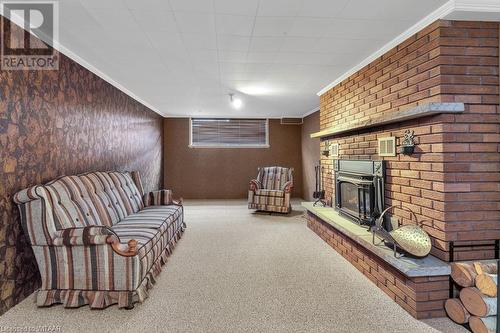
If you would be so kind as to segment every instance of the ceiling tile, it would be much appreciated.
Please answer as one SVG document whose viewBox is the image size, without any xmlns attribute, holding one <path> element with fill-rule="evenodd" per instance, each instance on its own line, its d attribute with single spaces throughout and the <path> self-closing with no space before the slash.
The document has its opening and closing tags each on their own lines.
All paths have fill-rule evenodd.
<svg viewBox="0 0 500 333">
<path fill-rule="evenodd" d="M 181 37 L 181 34 L 175 31 L 163 31 L 154 29 L 146 31 L 146 35 L 150 42 L 153 47 L 159 51 L 165 53 L 172 53 L 178 50 L 185 49 L 183 41 Z"/>
<path fill-rule="evenodd" d="M 213 12 L 214 8 L 213 1 L 203 0 L 169 0 L 171 6 L 174 11 L 185 11 L 206 12 Z"/>
<path fill-rule="evenodd" d="M 215 34 L 205 33 L 184 33 L 180 35 L 182 39 L 186 48 L 192 50 L 216 50 L 217 48 L 216 39 Z"/>
<path fill-rule="evenodd" d="M 439 7 L 447 1 L 445 0 L 421 0 L 417 1 L 409 0 L 379 0 L 375 1 L 355 0 L 349 0 L 349 2 L 341 12 L 341 17 L 346 19 L 350 18 L 359 19 L 376 19 L 381 20 L 385 19 L 396 20 L 417 20 L 422 18 L 429 13 L 428 8 L 432 6 Z"/>
<path fill-rule="evenodd" d="M 288 35 L 290 36 L 307 37 L 320 37 L 324 35 L 325 31 L 329 30 L 332 24 L 333 19 L 329 18 L 319 18 L 301 17 L 297 17 L 294 21 L 293 25 Z"/>
<path fill-rule="evenodd" d="M 197 63 L 212 64 L 217 65 L 218 59 L 218 54 L 216 50 L 205 50 L 201 51 L 197 50 L 196 51 L 192 51 L 189 56 L 189 58 L 194 62 L 192 63 Z"/>
<path fill-rule="evenodd" d="M 351 0 L 307 0 L 303 1 L 302 5 L 298 13 L 298 16 L 315 17 L 339 17 L 340 13 L 344 8 Z M 380 2 L 377 0 L 369 0 L 364 2 L 372 2 L 377 5 Z"/>
<path fill-rule="evenodd" d="M 412 21 L 391 21 L 391 24 L 387 24 L 387 20 L 368 20 L 346 19 L 331 19 L 331 23 L 326 27 L 324 29 L 324 37 L 330 37 L 353 38 L 359 39 L 361 35 L 365 39 L 384 39 L 389 40 L 395 37 L 407 28 L 412 25 Z"/>
<path fill-rule="evenodd" d="M 264 1 L 260 1 L 258 11 L 258 16 L 271 16 L 275 17 L 284 16 L 292 17 L 296 16 L 301 4 L 302 0 L 266 0 Z"/>
<path fill-rule="evenodd" d="M 247 52 L 229 51 L 223 50 L 219 50 L 218 54 L 219 56 L 219 61 L 222 62 L 226 62 L 245 63 L 246 61 L 246 56 Z"/>
<path fill-rule="evenodd" d="M 167 11 L 172 10 L 169 1 L 161 0 L 143 0 L 139 1 L 135 0 L 123 0 L 123 1 L 128 8 L 134 10 L 156 10 L 160 11 L 167 10 Z M 99 0 L 100 2 L 104 2 L 103 0 Z M 88 0 L 82 0 L 86 2 Z"/>
<path fill-rule="evenodd" d="M 257 17 L 256 20 L 254 30 L 254 36 L 284 36 L 289 33 L 292 27 L 293 23 L 293 18 L 273 17 Z"/>
<path fill-rule="evenodd" d="M 276 60 L 277 54 L 278 53 L 270 52 L 249 52 L 247 55 L 247 62 L 254 63 L 272 63 Z"/>
<path fill-rule="evenodd" d="M 109 0 L 105 1 L 99 0 L 80 0 L 81 4 L 87 8 L 102 9 L 127 9 L 126 3 L 121 0 Z"/>
<path fill-rule="evenodd" d="M 175 12 L 175 16 L 178 27 L 180 32 L 187 33 L 204 33 L 208 32 L 215 33 L 215 25 L 214 16 L 208 13 L 182 12 Z"/>
<path fill-rule="evenodd" d="M 222 34 L 228 34 L 246 36 L 251 36 L 254 24 L 254 17 L 250 16 L 237 15 L 217 14 L 215 19 L 216 21 L 216 29 L 217 33 Z"/>
<path fill-rule="evenodd" d="M 248 0 L 214 0 L 215 8 L 216 13 L 241 15 L 255 16 L 257 12 L 257 8 L 260 1 Z"/>
<path fill-rule="evenodd" d="M 272 66 L 272 64 L 256 63 L 247 63 L 246 62 L 245 67 L 248 72 L 261 73 L 268 73 L 270 69 Z"/>
<path fill-rule="evenodd" d="M 219 50 L 236 51 L 243 52 L 247 52 L 249 47 L 250 41 L 250 37 L 241 36 L 227 35 L 217 35 L 217 46 Z"/>
<path fill-rule="evenodd" d="M 275 52 L 279 51 L 284 41 L 285 37 L 264 37 L 252 36 L 250 43 L 250 47 L 249 51 L 254 52 Z"/>
<path fill-rule="evenodd" d="M 166 31 L 177 31 L 177 27 L 175 19 L 173 13 L 169 11 L 143 10 L 131 10 L 132 15 L 142 30 L 146 32 L 155 30 Z"/>
<path fill-rule="evenodd" d="M 219 59 L 219 65 L 222 73 L 237 72 L 247 72 L 247 70 L 245 62 L 235 62 L 223 61 Z"/>
<path fill-rule="evenodd" d="M 366 54 L 366 52 L 373 50 L 382 45 L 384 41 L 373 39 L 350 39 L 334 37 L 324 37 L 319 39 L 313 49 L 313 50 L 317 52 L 337 54 L 352 53 Z"/>
<path fill-rule="evenodd" d="M 296 37 L 286 37 L 280 50 L 280 51 L 285 52 L 307 52 L 312 50 L 316 45 L 318 38 Z"/>
</svg>

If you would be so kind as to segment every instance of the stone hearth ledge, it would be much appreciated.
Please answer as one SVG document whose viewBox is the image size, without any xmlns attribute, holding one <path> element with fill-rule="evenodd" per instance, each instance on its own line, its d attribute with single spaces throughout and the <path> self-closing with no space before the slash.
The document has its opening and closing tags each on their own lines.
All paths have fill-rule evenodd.
<svg viewBox="0 0 500 333">
<path fill-rule="evenodd" d="M 354 121 L 337 125 L 315 133 L 310 134 L 310 138 L 324 137 L 336 135 L 353 131 L 395 123 L 414 119 L 444 113 L 462 113 L 465 109 L 464 103 L 443 103 L 435 102 L 420 105 L 410 109 L 395 112 L 391 112 L 373 117 L 363 121 Z"/>
<path fill-rule="evenodd" d="M 430 255 L 424 258 L 414 258 L 404 256 L 400 258 L 395 258 L 393 254 L 393 250 L 384 245 L 380 239 L 376 237 L 376 239 L 380 244 L 372 244 L 372 233 L 348 219 L 342 216 L 334 209 L 330 207 L 323 207 L 313 206 L 313 202 L 302 202 L 302 206 L 309 212 L 327 223 L 337 230 L 351 239 L 355 242 L 387 263 L 403 274 L 408 277 L 421 277 L 450 275 L 451 271 L 449 264 L 437 258 Z"/>
</svg>

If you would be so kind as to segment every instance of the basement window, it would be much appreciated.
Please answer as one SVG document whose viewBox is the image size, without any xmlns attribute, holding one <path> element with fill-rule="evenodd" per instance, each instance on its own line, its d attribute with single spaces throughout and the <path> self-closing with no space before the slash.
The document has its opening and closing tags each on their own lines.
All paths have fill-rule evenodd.
<svg viewBox="0 0 500 333">
<path fill-rule="evenodd" d="M 249 119 L 227 118 L 190 118 L 190 147 L 195 148 L 269 148 L 269 127 L 267 119 Z"/>
</svg>

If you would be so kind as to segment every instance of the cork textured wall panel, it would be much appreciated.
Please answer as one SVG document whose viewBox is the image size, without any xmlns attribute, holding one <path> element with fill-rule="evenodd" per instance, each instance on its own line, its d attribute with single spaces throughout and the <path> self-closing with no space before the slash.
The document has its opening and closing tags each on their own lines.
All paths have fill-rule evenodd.
<svg viewBox="0 0 500 333">
<path fill-rule="evenodd" d="M 162 182 L 162 118 L 152 111 L 68 58 L 61 56 L 59 71 L 0 71 L 0 314 L 30 294 L 39 285 L 39 273 L 30 245 L 21 228 L 18 210 L 11 198 L 16 192 L 29 186 L 49 181 L 56 177 L 96 170 L 141 170 L 145 190 L 158 189 Z"/>
</svg>

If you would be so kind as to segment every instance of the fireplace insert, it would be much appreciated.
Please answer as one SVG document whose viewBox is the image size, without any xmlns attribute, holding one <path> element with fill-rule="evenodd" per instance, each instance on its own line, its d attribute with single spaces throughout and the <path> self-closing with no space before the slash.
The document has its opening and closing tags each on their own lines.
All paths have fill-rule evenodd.
<svg viewBox="0 0 500 333">
<path fill-rule="evenodd" d="M 383 161 L 361 160 L 334 160 L 335 194 L 335 208 L 343 215 L 354 221 L 357 224 L 369 226 L 373 225 L 376 219 L 380 214 L 384 207 L 384 185 L 385 167 Z"/>
</svg>

